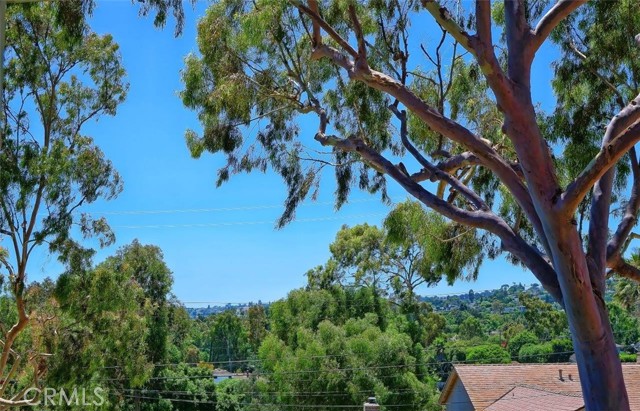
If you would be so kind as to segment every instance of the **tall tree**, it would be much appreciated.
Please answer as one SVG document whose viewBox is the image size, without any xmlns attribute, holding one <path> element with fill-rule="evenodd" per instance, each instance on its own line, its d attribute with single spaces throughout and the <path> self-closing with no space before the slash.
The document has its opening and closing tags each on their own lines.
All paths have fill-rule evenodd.
<svg viewBox="0 0 640 411">
<path fill-rule="evenodd" d="M 204 129 L 202 135 L 190 130 L 186 135 L 187 144 L 196 158 L 205 151 L 223 153 L 228 161 L 218 174 L 220 184 L 236 173 L 269 168 L 283 177 L 289 191 L 280 225 L 290 221 L 299 202 L 316 191 L 323 169 L 333 165 L 337 179 L 337 207 L 344 203 L 353 184 L 386 197 L 385 183 L 390 177 L 421 203 L 460 225 L 486 232 L 488 256 L 504 252 L 516 263 L 526 266 L 565 310 L 571 331 L 587 410 L 630 408 L 603 294 L 607 269 L 639 281 L 640 271 L 627 263 L 622 252 L 640 206 L 640 166 L 634 147 L 640 139 L 638 48 L 633 30 L 640 18 L 640 5 L 632 0 L 615 2 L 505 0 L 501 3 L 481 0 L 468 10 L 463 3 L 454 14 L 436 0 L 409 1 L 385 0 L 366 1 L 268 0 L 257 1 L 219 0 L 211 6 L 197 28 L 200 56 L 188 56 L 183 74 L 183 103 L 197 112 Z M 565 60 L 556 66 L 557 107 L 552 121 L 542 123 L 544 116 L 532 98 L 532 64 L 544 44 L 556 40 Z M 331 151 L 309 150 L 312 139 L 301 136 L 297 118 L 315 114 L 319 124 L 313 140 Z M 430 23 L 442 37 L 428 44 L 412 25 Z M 254 141 L 243 135 L 243 127 L 254 121 L 263 121 Z M 624 211 L 609 237 L 611 208 Z M 493 36 L 502 29 L 502 38 Z"/>
<path fill-rule="evenodd" d="M 59 3 L 41 3 L 22 8 L 11 8 L 8 15 L 5 84 L 3 114 L 5 121 L 2 131 L 3 141 L 0 158 L 0 233 L 9 248 L 2 251 L 0 262 L 8 274 L 11 290 L 17 306 L 17 322 L 4 334 L 0 365 L 2 379 L 0 407 L 18 401 L 19 393 L 7 399 L 9 382 L 28 360 L 37 356 L 19 357 L 11 348 L 17 337 L 29 325 L 30 317 L 25 298 L 26 280 L 30 257 L 35 249 L 45 246 L 69 265 L 79 264 L 91 252 L 82 248 L 70 235 L 74 224 L 79 226 L 83 237 L 98 235 L 102 245 L 113 242 L 113 235 L 103 218 L 95 220 L 84 214 L 79 216 L 76 212 L 81 206 L 101 198 L 111 199 L 121 191 L 120 178 L 93 140 L 82 132 L 84 124 L 103 115 L 115 115 L 117 105 L 124 100 L 127 88 L 117 46 L 110 37 L 93 34 L 84 24 L 81 29 L 82 41 L 76 41 L 57 21 Z M 47 367 L 36 367 L 33 373 L 34 383 Z"/>
<path fill-rule="evenodd" d="M 169 295 L 173 282 L 172 274 L 163 259 L 163 253 L 159 247 L 151 245 L 142 245 L 138 240 L 134 240 L 131 244 L 119 249 L 115 256 L 109 258 L 102 264 L 113 271 L 122 272 L 143 289 L 144 299 L 140 301 L 141 306 L 149 305 L 150 316 L 147 320 L 149 329 L 149 333 L 147 337 L 147 356 L 152 363 L 163 363 L 166 359 L 166 349 L 168 340 L 169 318 Z"/>
<path fill-rule="evenodd" d="M 358 285 L 375 285 L 391 292 L 397 303 L 413 303 L 416 298 L 415 289 L 423 284 L 430 285 L 436 284 L 444 277 L 451 283 L 460 277 L 475 278 L 482 259 L 482 251 L 479 239 L 475 237 L 475 232 L 446 221 L 442 216 L 432 212 L 426 212 L 418 202 L 407 201 L 397 205 L 386 218 L 381 228 L 363 223 L 352 227 L 343 226 L 330 246 L 331 257 L 323 267 L 310 270 L 307 274 L 311 288 L 326 288 L 332 284 L 350 281 Z"/>
<path fill-rule="evenodd" d="M 154 368 L 148 357 L 149 349 L 147 339 L 151 328 L 147 318 L 152 317 L 153 307 L 145 303 L 145 292 L 129 273 L 105 262 L 93 268 L 68 270 L 59 277 L 56 284 L 55 301 L 47 303 L 56 310 L 54 333 L 49 334 L 53 355 L 47 380 L 47 386 L 64 387 L 70 390 L 79 385 L 88 390 L 97 387 L 108 391 L 108 401 L 113 408 L 120 401 L 123 390 L 139 386 L 149 378 Z"/>
</svg>

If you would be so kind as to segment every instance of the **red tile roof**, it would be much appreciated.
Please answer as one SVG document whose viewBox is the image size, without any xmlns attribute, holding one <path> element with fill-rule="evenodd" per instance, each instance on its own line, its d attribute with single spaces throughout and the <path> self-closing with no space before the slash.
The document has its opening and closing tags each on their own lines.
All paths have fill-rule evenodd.
<svg viewBox="0 0 640 411">
<path fill-rule="evenodd" d="M 565 395 L 523 386 L 518 386 L 508 392 L 502 397 L 485 409 L 485 411 L 511 411 L 515 410 L 522 411 L 547 411 L 551 410 L 558 411 L 576 411 L 584 407 L 584 403 L 581 396 L 571 395 Z"/>
<path fill-rule="evenodd" d="M 579 397 L 581 402 L 582 395 L 577 365 L 572 363 L 538 364 L 516 364 L 484 365 L 471 365 L 457 364 L 446 383 L 440 398 L 440 403 L 445 404 L 456 382 L 460 380 L 476 410 L 484 410 L 518 386 L 541 391 L 546 391 L 550 397 L 554 394 L 567 397 Z M 623 371 L 629 397 L 631 409 L 640 411 L 640 364 L 634 363 L 623 364 Z M 562 381 L 559 373 L 562 369 Z M 515 392 L 521 394 L 522 390 Z M 511 409 L 522 409 L 517 407 Z"/>
</svg>

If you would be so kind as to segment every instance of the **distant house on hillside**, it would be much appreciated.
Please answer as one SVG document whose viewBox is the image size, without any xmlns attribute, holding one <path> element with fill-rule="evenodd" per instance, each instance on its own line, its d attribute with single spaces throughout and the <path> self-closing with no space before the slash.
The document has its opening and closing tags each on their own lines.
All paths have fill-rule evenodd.
<svg viewBox="0 0 640 411">
<path fill-rule="evenodd" d="M 579 379 L 577 365 L 565 363 L 547 364 L 455 365 L 442 391 L 439 401 L 449 411 L 580 411 L 585 409 Z M 640 363 L 623 363 L 622 366 L 630 402 L 631 410 L 640 411 Z"/>
</svg>

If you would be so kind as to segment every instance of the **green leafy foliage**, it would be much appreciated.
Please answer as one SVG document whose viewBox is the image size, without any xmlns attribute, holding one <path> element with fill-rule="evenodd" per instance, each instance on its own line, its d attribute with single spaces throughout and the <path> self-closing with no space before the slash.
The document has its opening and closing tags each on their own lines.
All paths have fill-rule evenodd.
<svg viewBox="0 0 640 411">
<path fill-rule="evenodd" d="M 566 177 L 574 176 L 591 161 L 600 146 L 604 127 L 609 121 L 612 114 L 617 112 L 636 96 L 640 77 L 640 66 L 638 60 L 640 49 L 634 39 L 640 21 L 638 17 L 639 5 L 631 0 L 625 0 L 609 4 L 588 3 L 555 31 L 553 39 L 561 48 L 561 58 L 554 64 L 555 76 L 553 84 L 558 103 L 554 112 L 548 119 L 549 129 L 546 137 L 553 143 L 566 143 L 557 161 L 561 171 Z M 614 200 L 620 200 L 629 174 L 629 162 L 627 158 L 617 164 L 616 189 Z M 584 207 L 579 211 L 584 218 L 588 218 Z"/>
<path fill-rule="evenodd" d="M 526 327 L 542 339 L 548 339 L 551 337 L 561 335 L 568 327 L 566 315 L 564 312 L 554 309 L 552 305 L 541 300 L 533 297 L 525 293 L 520 293 L 519 299 L 525 310 Z"/>
<path fill-rule="evenodd" d="M 621 362 L 629 362 L 633 363 L 637 361 L 637 354 L 624 353 L 620 353 L 620 358 Z"/>
<path fill-rule="evenodd" d="M 617 344 L 629 345 L 634 344 L 640 341 L 640 321 L 637 316 L 630 315 L 629 313 L 616 304 L 610 304 L 608 307 L 612 326 Z"/>
<path fill-rule="evenodd" d="M 475 278 L 482 258 L 480 241 L 472 230 L 464 230 L 459 226 L 448 222 L 435 213 L 426 211 L 418 202 L 407 201 L 397 205 L 386 218 L 381 228 L 364 224 L 351 227 L 345 226 L 338 232 L 333 243 L 329 247 L 332 256 L 325 265 L 308 272 L 309 286 L 313 288 L 327 288 L 335 284 L 357 284 L 374 285 L 389 292 L 399 303 L 411 304 L 415 299 L 415 289 L 423 284 L 435 286 L 444 276 L 450 283 L 460 277 Z"/>
<path fill-rule="evenodd" d="M 15 328 L 3 328 L 2 358 L 14 357 L 10 363 L 0 359 L 0 373 L 5 377 L 11 373 L 21 384 L 4 385 L 2 397 L 18 394 L 23 384 L 38 385 L 48 368 L 47 354 L 59 345 L 55 337 L 57 308 L 53 300 L 53 285 L 50 281 L 26 287 L 26 278 L 32 253 L 37 248 L 47 248 L 72 270 L 85 268 L 93 253 L 70 235 L 77 229 L 76 236 L 88 237 L 97 236 L 101 246 L 113 243 L 114 236 L 104 218 L 96 219 L 76 212 L 82 205 L 113 198 L 123 189 L 120 177 L 90 136 L 83 134 L 84 124 L 105 115 L 114 115 L 118 106 L 126 97 L 127 85 L 117 46 L 109 35 L 102 36 L 92 33 L 80 15 L 90 8 L 90 2 L 73 0 L 68 2 L 13 5 L 7 10 L 5 62 L 0 153 L 0 238 L 12 247 L 0 253 L 0 267 L 9 274 L 10 292 L 17 309 Z M 110 274 L 96 271 L 93 284 L 85 283 L 87 291 L 97 292 L 100 287 L 113 288 Z M 122 319 L 123 335 L 135 341 L 133 333 L 140 332 L 140 322 L 135 316 Z M 101 305 L 105 315 L 98 322 L 107 327 L 113 326 L 115 313 L 107 310 L 105 300 L 110 296 L 96 295 L 96 304 Z M 137 291 L 132 288 L 131 294 L 113 293 L 114 312 L 128 311 L 127 302 Z M 28 361 L 21 363 L 11 352 L 16 333 L 26 333 L 17 343 Z M 140 362 L 130 356 L 130 369 L 126 370 L 128 376 L 144 375 Z M 68 336 L 68 350 L 84 346 L 83 336 Z M 91 368 L 100 363 L 84 356 L 76 365 Z M 109 345 L 104 341 L 106 353 L 121 352 L 117 343 Z M 26 292 L 35 299 L 25 304 Z M 78 325 L 74 332 L 83 333 L 82 325 Z M 8 364 L 16 367 L 13 372 L 6 368 Z M 86 315 L 100 317 L 94 311 Z"/>
<path fill-rule="evenodd" d="M 0 159 L 0 166 L 3 171 L 0 186 L 3 213 L 0 223 L 4 232 L 16 232 L 19 225 L 34 223 L 32 235 L 34 246 L 47 243 L 51 251 L 58 252 L 64 260 L 70 259 L 70 247 L 78 247 L 68 236 L 73 222 L 80 223 L 83 236 L 101 235 L 101 244 L 107 244 L 115 240 L 104 219 L 95 220 L 86 215 L 76 219 L 72 214 L 81 204 L 93 202 L 99 198 L 112 199 L 123 189 L 119 175 L 90 137 L 80 133 L 84 124 L 103 115 L 114 115 L 118 104 L 124 100 L 128 86 L 124 81 L 125 72 L 121 64 L 117 46 L 110 36 L 97 36 L 84 26 L 82 42 L 68 41 L 64 30 L 54 25 L 55 5 L 39 5 L 30 7 L 19 13 L 18 9 L 10 11 L 7 32 L 7 62 L 4 97 L 9 104 L 5 107 L 6 127 Z M 34 214 L 30 221 L 20 221 L 18 215 L 31 216 L 32 210 Z M 47 212 L 35 217 L 46 206 Z"/>
<path fill-rule="evenodd" d="M 553 349 L 550 344 L 546 343 L 542 344 L 525 344 L 520 350 L 518 354 L 520 362 L 525 363 L 546 363 L 549 359 L 552 353 L 553 353 Z"/>
<path fill-rule="evenodd" d="M 466 359 L 468 362 L 482 364 L 489 364 L 510 363 L 511 359 L 509 353 L 499 345 L 488 344 L 470 348 L 467 352 Z"/>
<path fill-rule="evenodd" d="M 286 393 L 277 399 L 285 404 L 361 405 L 368 396 L 373 394 L 384 404 L 395 404 L 402 409 L 433 408 L 433 381 L 419 373 L 420 367 L 417 361 L 423 350 L 420 345 L 414 345 L 410 336 L 398 329 L 395 321 L 403 319 L 387 311 L 388 326 L 380 329 L 378 315 L 375 311 L 365 309 L 361 316 L 353 316 L 345 320 L 336 312 L 327 311 L 324 319 L 316 324 L 306 323 L 313 327 L 302 325 L 288 328 L 267 336 L 258 352 L 263 367 L 269 374 L 270 389 Z M 296 317 L 315 317 L 325 302 L 314 299 L 297 313 Z M 295 392 L 339 390 L 343 395 L 312 398 L 305 396 L 296 397 Z M 273 323 L 277 324 L 282 313 L 275 303 L 271 310 Z M 284 302 L 288 307 L 290 298 L 300 299 L 300 293 L 315 294 L 319 291 L 293 292 Z M 338 293 L 331 303 L 335 304 L 340 297 Z"/>
<path fill-rule="evenodd" d="M 508 341 L 508 345 L 507 347 L 510 353 L 513 358 L 517 357 L 519 353 L 521 348 L 525 345 L 532 344 L 536 344 L 539 340 L 535 334 L 530 331 L 522 331 L 514 336 Z"/>
</svg>

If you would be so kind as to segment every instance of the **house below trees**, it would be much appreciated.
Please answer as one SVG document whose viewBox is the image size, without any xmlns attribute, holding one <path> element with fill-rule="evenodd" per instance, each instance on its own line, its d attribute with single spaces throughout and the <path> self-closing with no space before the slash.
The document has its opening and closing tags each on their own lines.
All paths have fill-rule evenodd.
<svg viewBox="0 0 640 411">
<path fill-rule="evenodd" d="M 439 401 L 449 411 L 576 411 L 585 410 L 577 365 L 568 363 L 555 363 L 553 364 L 519 364 L 473 365 L 459 364 L 455 365 L 442 391 Z M 640 411 L 640 363 L 624 363 L 622 364 L 631 410 Z"/>
</svg>

